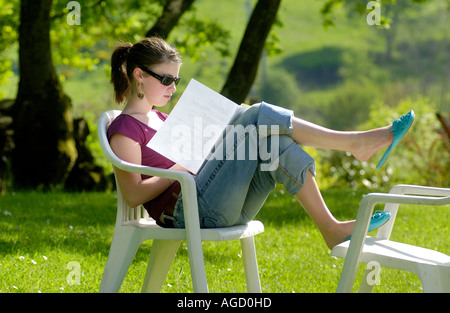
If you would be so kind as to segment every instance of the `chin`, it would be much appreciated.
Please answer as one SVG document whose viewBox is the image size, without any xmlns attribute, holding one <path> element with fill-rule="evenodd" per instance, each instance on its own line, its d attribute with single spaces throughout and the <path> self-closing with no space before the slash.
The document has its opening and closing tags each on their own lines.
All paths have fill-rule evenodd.
<svg viewBox="0 0 450 313">
<path fill-rule="evenodd" d="M 156 102 L 152 105 L 155 107 L 161 107 L 165 106 L 168 102 L 168 100 L 164 100 L 162 101 Z"/>
</svg>

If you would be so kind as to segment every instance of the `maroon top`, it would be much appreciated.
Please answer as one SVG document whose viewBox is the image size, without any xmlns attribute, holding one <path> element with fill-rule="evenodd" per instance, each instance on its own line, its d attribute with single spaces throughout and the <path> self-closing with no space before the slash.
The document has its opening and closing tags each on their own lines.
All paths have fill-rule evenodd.
<svg viewBox="0 0 450 313">
<path fill-rule="evenodd" d="M 119 133 L 137 142 L 141 147 L 142 165 L 166 169 L 172 167 L 175 163 L 171 161 L 155 151 L 147 147 L 147 145 L 156 132 L 156 130 L 127 114 L 121 114 L 112 122 L 108 129 L 108 139 L 110 140 L 113 135 Z M 153 219 L 158 220 L 163 210 L 166 206 L 174 189 L 179 185 L 179 182 L 175 182 L 161 194 L 153 200 L 143 204 L 145 208 Z M 153 109 L 161 120 L 165 121 L 168 115 Z M 142 179 L 152 177 L 145 175 L 141 175 Z"/>
</svg>

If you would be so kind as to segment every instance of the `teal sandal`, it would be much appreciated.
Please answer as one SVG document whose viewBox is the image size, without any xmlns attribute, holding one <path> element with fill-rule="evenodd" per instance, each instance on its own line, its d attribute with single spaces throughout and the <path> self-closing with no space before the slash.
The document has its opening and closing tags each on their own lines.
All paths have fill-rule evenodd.
<svg viewBox="0 0 450 313">
<path fill-rule="evenodd" d="M 370 224 L 369 225 L 368 232 L 369 232 L 378 228 L 384 225 L 391 217 L 391 213 L 387 211 L 381 211 L 377 210 L 373 215 L 371 218 Z M 351 239 L 351 236 L 350 236 L 345 240 L 347 241 Z"/>
<path fill-rule="evenodd" d="M 393 132 L 393 141 L 391 145 L 387 149 L 380 160 L 376 168 L 379 169 L 383 166 L 390 154 L 406 133 L 411 126 L 414 120 L 415 115 L 413 110 L 412 110 L 406 114 L 402 115 L 400 118 L 393 122 L 393 126 L 392 127 L 391 132 Z"/>
</svg>

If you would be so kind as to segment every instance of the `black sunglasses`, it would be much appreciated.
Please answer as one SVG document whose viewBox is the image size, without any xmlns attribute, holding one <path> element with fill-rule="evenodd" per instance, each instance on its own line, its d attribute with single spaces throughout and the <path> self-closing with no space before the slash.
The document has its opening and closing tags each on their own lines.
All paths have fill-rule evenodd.
<svg viewBox="0 0 450 313">
<path fill-rule="evenodd" d="M 167 75 L 161 76 L 155 73 L 150 70 L 143 68 L 141 68 L 143 71 L 157 79 L 165 86 L 170 86 L 174 81 L 177 86 L 181 78 L 180 77 L 176 77 L 168 76 Z"/>
</svg>

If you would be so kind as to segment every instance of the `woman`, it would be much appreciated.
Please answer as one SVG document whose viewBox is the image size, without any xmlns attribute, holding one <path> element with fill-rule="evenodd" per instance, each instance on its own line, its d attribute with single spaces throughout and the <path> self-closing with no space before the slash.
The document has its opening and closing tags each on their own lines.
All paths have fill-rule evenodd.
<svg viewBox="0 0 450 313">
<path fill-rule="evenodd" d="M 317 225 L 329 249 L 347 239 L 351 235 L 355 221 L 342 222 L 335 219 L 325 204 L 314 178 L 315 172 L 314 160 L 301 149 L 299 145 L 347 151 L 360 161 L 367 161 L 381 148 L 390 146 L 380 162 L 380 167 L 389 154 L 411 125 L 414 116 L 412 111 L 398 120 L 391 126 L 360 132 L 343 132 L 326 129 L 293 116 L 292 111 L 262 102 L 246 109 L 233 121 L 232 125 L 278 125 L 279 133 L 268 136 L 278 136 L 278 166 L 272 171 L 261 171 L 262 160 L 238 160 L 234 157 L 226 159 L 222 157 L 210 159 L 195 177 L 201 227 L 222 227 L 246 223 L 254 218 L 277 183 L 282 183 L 288 192 L 294 195 Z M 112 149 L 119 158 L 132 163 L 180 171 L 188 171 L 145 146 L 163 123 L 167 116 L 154 108 L 163 107 L 171 98 L 180 79 L 179 73 L 182 62 L 178 52 L 162 39 L 151 37 L 134 44 L 126 43 L 118 45 L 113 53 L 111 62 L 112 66 L 111 81 L 115 91 L 115 100 L 119 103 L 126 102 L 122 114 L 113 121 L 108 130 L 108 135 Z M 184 216 L 179 183 L 171 179 L 143 176 L 115 168 L 118 183 L 126 202 L 132 207 L 142 204 L 160 226 L 184 228 Z M 369 229 L 372 230 L 384 224 L 390 217 L 389 212 L 377 212 L 372 218 Z M 249 136 L 245 133 L 242 138 L 235 138 L 235 145 L 249 145 Z M 236 146 L 224 149 L 223 153 L 235 153 Z"/>
</svg>

